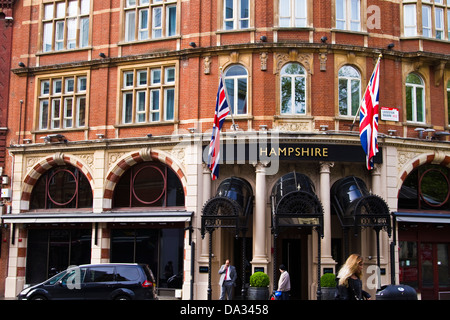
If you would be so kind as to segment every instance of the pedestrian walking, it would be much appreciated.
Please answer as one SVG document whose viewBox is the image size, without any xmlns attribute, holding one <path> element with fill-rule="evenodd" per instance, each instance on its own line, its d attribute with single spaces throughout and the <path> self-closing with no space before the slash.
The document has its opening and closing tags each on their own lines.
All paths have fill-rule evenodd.
<svg viewBox="0 0 450 320">
<path fill-rule="evenodd" d="M 233 296 L 233 287 L 235 286 L 235 282 L 237 278 L 237 275 L 236 270 L 234 266 L 230 265 L 230 261 L 227 259 L 224 265 L 222 265 L 218 272 L 221 276 L 220 277 L 219 283 L 221 288 L 221 291 L 220 300 L 232 300 Z"/>
<path fill-rule="evenodd" d="M 286 268 L 282 263 L 279 268 L 281 274 L 279 280 L 278 285 L 278 289 L 281 293 L 280 299 L 278 300 L 289 300 L 291 286 L 289 273 L 287 272 Z"/>
<path fill-rule="evenodd" d="M 341 268 L 338 274 L 337 278 L 338 282 L 338 286 L 335 299 L 338 300 L 366 300 L 371 298 L 370 294 L 362 289 L 362 283 L 361 279 L 364 272 L 362 272 L 364 263 L 363 259 L 360 255 L 356 254 L 351 254 L 347 259 L 345 263 Z"/>
</svg>

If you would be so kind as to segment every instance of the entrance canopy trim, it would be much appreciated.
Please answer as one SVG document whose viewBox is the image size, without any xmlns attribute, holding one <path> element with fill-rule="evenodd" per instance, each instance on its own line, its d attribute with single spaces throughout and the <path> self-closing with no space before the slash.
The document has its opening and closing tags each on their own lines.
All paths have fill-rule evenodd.
<svg viewBox="0 0 450 320">
<path fill-rule="evenodd" d="M 427 223 L 450 223 L 450 214 L 438 213 L 415 212 L 394 212 L 393 214 L 398 222 L 404 222 Z"/>
<path fill-rule="evenodd" d="M 163 223 L 170 222 L 190 222 L 193 214 L 193 211 L 177 210 L 161 210 L 163 211 L 141 212 L 119 212 L 97 213 L 33 213 L 11 214 L 2 216 L 3 223 L 76 223 L 115 222 L 119 223 L 130 222 L 159 222 Z"/>
</svg>

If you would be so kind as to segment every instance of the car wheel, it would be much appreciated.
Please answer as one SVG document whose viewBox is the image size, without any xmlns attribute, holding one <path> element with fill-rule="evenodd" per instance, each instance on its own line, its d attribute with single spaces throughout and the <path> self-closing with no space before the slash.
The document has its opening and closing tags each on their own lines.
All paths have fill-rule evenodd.
<svg viewBox="0 0 450 320">
<path fill-rule="evenodd" d="M 129 296 L 125 295 L 120 295 L 116 297 L 115 300 L 131 300 L 131 298 Z"/>
<path fill-rule="evenodd" d="M 41 295 L 36 295 L 32 297 L 31 300 L 47 300 L 47 298 Z"/>
</svg>

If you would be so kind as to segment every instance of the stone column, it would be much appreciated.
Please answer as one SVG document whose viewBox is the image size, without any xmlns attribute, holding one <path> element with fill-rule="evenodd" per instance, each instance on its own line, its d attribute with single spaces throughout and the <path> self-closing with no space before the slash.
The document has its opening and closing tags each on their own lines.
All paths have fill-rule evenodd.
<svg viewBox="0 0 450 320">
<path fill-rule="evenodd" d="M 266 219 L 266 165 L 259 162 L 255 166 L 256 177 L 255 200 L 255 209 L 253 217 L 253 235 L 254 251 L 252 263 L 253 267 L 264 267 L 265 272 L 267 273 L 267 268 L 268 260 L 266 248 L 266 232 L 267 228 Z"/>
<path fill-rule="evenodd" d="M 200 209 L 201 210 L 206 202 L 211 198 L 211 171 L 205 162 L 202 165 L 202 199 Z M 209 252 L 209 245 L 208 247 L 209 239 L 209 233 L 206 233 L 204 239 L 200 241 L 200 262 L 208 262 Z M 201 219 L 201 212 L 199 216 Z"/>
<path fill-rule="evenodd" d="M 331 203 L 330 192 L 331 188 L 330 183 L 330 175 L 331 169 L 335 164 L 332 162 L 320 162 L 320 199 L 323 207 L 324 215 L 323 224 L 324 222 L 323 230 L 324 236 L 322 239 L 321 246 L 322 268 L 332 268 L 335 272 L 334 267 L 336 263 L 333 259 L 331 253 L 331 240 L 332 236 L 331 231 Z"/>
</svg>

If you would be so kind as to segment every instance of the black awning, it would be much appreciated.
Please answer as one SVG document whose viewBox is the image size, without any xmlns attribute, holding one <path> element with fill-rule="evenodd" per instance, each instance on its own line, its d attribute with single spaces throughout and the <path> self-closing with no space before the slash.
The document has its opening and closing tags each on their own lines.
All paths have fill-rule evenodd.
<svg viewBox="0 0 450 320">
<path fill-rule="evenodd" d="M 321 203 L 315 195 L 309 192 L 300 190 L 298 191 L 293 191 L 283 196 L 273 208 L 273 225 L 275 232 L 280 227 L 318 227 L 319 234 L 322 235 L 323 223 L 323 209 Z"/>
</svg>

